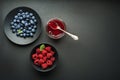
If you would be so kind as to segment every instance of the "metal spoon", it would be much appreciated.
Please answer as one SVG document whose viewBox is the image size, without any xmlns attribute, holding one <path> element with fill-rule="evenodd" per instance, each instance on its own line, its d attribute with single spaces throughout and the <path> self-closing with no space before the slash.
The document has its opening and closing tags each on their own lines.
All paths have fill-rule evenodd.
<svg viewBox="0 0 120 80">
<path fill-rule="evenodd" d="M 67 34 L 75 40 L 78 40 L 79 39 L 78 36 L 72 34 L 62 29 L 61 28 L 56 22 L 53 22 L 57 25 L 52 25 L 49 23 L 48 25 L 54 30 L 58 29 L 62 31 Z"/>
</svg>

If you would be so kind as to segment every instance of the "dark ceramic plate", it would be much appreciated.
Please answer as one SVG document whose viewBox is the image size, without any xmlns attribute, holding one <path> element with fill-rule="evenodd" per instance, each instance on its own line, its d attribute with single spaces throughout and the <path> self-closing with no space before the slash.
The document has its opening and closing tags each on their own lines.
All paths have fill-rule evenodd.
<svg viewBox="0 0 120 80">
<path fill-rule="evenodd" d="M 9 40 L 16 44 L 21 45 L 26 45 L 31 43 L 35 41 L 39 36 L 41 32 L 41 20 L 39 16 L 33 9 L 26 7 L 20 7 L 16 8 L 9 12 L 9 13 L 6 17 L 4 23 L 4 30 L 5 34 Z M 33 37 L 26 38 L 22 38 L 15 35 L 17 34 L 12 33 L 12 30 L 10 28 L 10 24 L 14 17 L 18 12 L 18 11 L 22 9 L 23 11 L 27 11 L 33 13 L 33 14 L 36 18 L 37 22 L 37 28 L 36 32 Z"/>
<path fill-rule="evenodd" d="M 33 48 L 30 55 L 30 58 L 33 68 L 37 70 L 38 71 L 43 72 L 47 72 L 52 70 L 56 67 L 58 60 L 58 53 L 56 49 L 54 49 L 56 48 L 51 45 L 46 43 L 42 43 L 38 45 Z M 41 67 L 34 64 L 34 60 L 32 58 L 32 53 L 33 55 L 36 51 L 36 48 L 39 48 L 41 44 L 44 44 L 46 46 L 51 46 L 53 51 L 55 52 L 54 57 L 56 58 L 55 61 L 52 66 L 47 68 L 48 69 L 42 69 Z"/>
</svg>

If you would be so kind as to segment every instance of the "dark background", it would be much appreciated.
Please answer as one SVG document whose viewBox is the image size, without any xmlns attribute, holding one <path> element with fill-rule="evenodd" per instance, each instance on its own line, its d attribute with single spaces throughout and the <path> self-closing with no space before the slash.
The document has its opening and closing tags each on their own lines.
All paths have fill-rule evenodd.
<svg viewBox="0 0 120 80">
<path fill-rule="evenodd" d="M 81 0 L 83 1 L 71 0 L 3 0 L 5 1 L 0 1 L 0 80 L 120 80 L 120 3 L 116 1 L 87 1 Z M 38 13 L 42 20 L 42 23 L 43 31 L 41 35 L 38 40 L 31 44 L 26 46 L 20 46 L 16 45 L 8 40 L 5 35 L 3 30 L 4 26 L 3 25 L 5 17 L 9 12 L 10 11 L 15 8 L 21 6 L 25 6 L 29 7 L 33 9 Z M 59 61 L 58 65 L 55 70 L 52 71 L 47 73 L 42 73 L 38 72 L 32 68 L 29 57 L 30 57 L 30 53 L 32 48 L 38 44 L 43 42 L 46 42 L 51 44 L 56 47 L 59 53 Z M 45 26 L 48 20 L 53 17 L 57 17 L 63 19 L 67 26 L 67 30 L 70 32 L 75 34 L 79 36 L 79 41 L 75 41 L 70 38 L 70 37 L 66 35 L 62 39 L 58 40 L 53 40 L 49 38 L 46 34 L 45 30 Z"/>
</svg>

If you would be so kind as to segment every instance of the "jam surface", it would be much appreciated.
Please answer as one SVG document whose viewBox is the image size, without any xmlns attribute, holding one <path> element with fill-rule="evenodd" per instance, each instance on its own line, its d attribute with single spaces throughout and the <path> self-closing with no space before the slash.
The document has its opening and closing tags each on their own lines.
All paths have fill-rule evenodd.
<svg viewBox="0 0 120 80">
<path fill-rule="evenodd" d="M 60 37 L 60 35 L 62 35 L 63 33 L 63 32 L 57 29 L 52 29 L 51 26 L 55 28 L 57 27 L 57 25 L 62 28 L 61 29 L 65 30 L 65 25 L 64 22 L 58 19 L 53 19 L 49 21 L 48 24 L 51 24 L 51 26 L 48 25 L 46 26 L 46 30 L 47 30 L 48 35 L 56 37 L 57 36 Z M 57 25 L 56 25 L 57 24 Z"/>
</svg>

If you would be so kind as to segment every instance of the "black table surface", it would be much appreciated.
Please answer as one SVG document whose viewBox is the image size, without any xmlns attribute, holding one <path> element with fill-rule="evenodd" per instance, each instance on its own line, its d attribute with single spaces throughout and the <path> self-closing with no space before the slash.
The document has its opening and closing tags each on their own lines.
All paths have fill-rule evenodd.
<svg viewBox="0 0 120 80">
<path fill-rule="evenodd" d="M 115 1 L 87 1 L 81 0 L 83 1 L 73 0 L 2 0 L 4 1 L 0 1 L 0 80 L 120 80 L 120 3 Z M 4 33 L 3 27 L 4 20 L 7 14 L 13 9 L 20 6 L 24 6 L 29 7 L 33 9 L 38 13 L 41 18 L 42 22 L 42 33 L 38 40 L 31 44 L 26 46 L 20 46 L 15 44 L 8 40 Z M 30 53 L 32 48 L 38 44 L 43 43 L 41 42 L 45 42 L 51 44 L 57 48 L 59 56 L 59 61 L 57 66 L 53 71 L 46 73 L 40 73 L 33 69 L 30 62 Z M 46 35 L 45 28 L 46 24 L 49 19 L 53 18 L 56 17 L 60 18 L 65 22 L 67 27 L 67 31 L 68 31 L 75 34 L 79 36 L 79 40 L 75 41 L 68 36 L 66 35 L 62 38 L 59 40 L 55 40 L 51 39 Z"/>
</svg>

